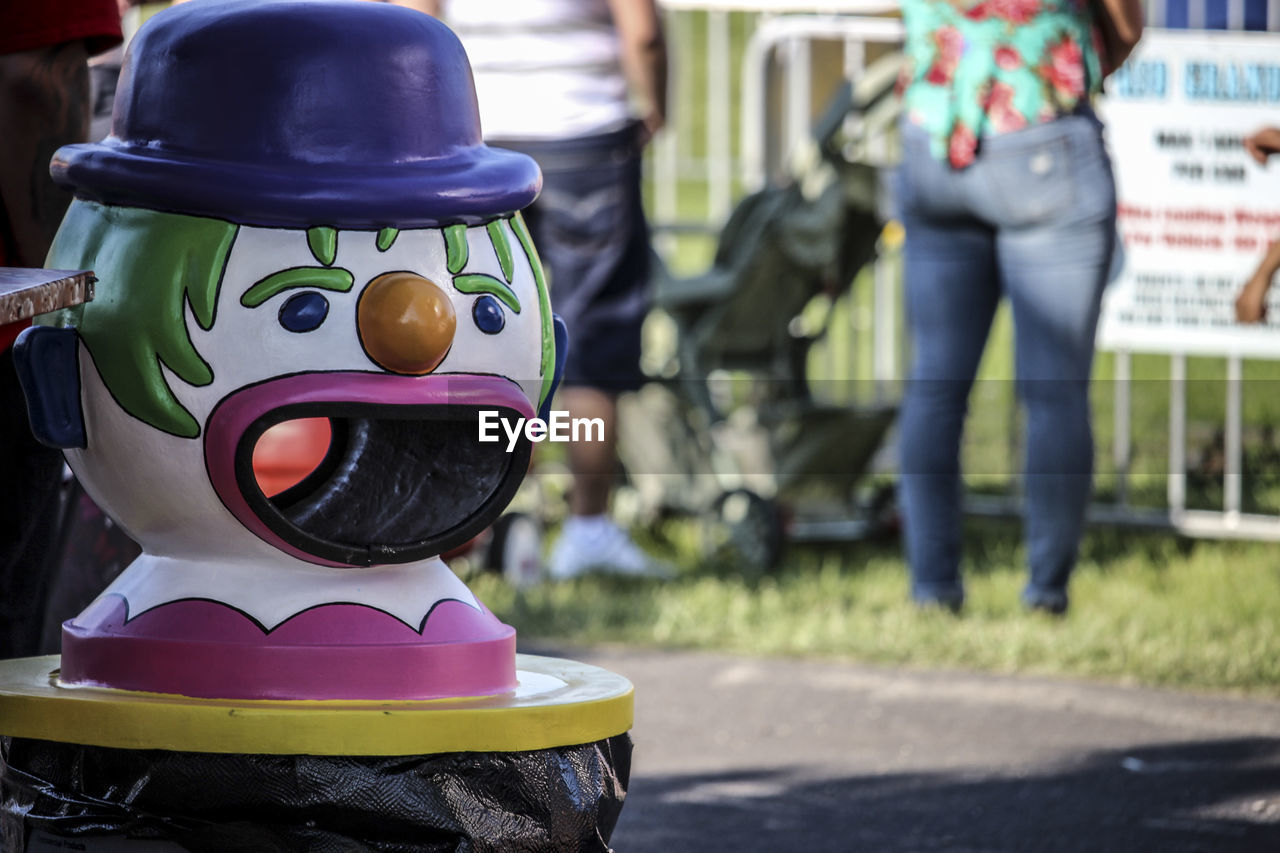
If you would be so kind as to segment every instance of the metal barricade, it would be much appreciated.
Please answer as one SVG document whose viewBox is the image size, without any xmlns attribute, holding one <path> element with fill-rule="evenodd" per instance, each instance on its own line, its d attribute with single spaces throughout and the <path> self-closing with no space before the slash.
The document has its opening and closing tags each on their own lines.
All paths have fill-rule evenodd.
<svg viewBox="0 0 1280 853">
<path fill-rule="evenodd" d="M 713 233 L 726 217 L 736 194 L 759 187 L 808 131 L 813 109 L 813 48 L 816 43 L 835 40 L 843 44 L 843 74 L 855 83 L 866 70 L 868 50 L 902 41 L 902 23 L 894 17 L 871 17 L 895 10 L 896 2 L 717 2 L 713 0 L 666 0 L 675 39 L 688 47 L 688 33 L 683 31 L 697 9 L 706 18 L 696 26 L 702 45 L 693 51 L 705 65 L 706 92 L 704 156 L 689 156 L 693 149 L 674 132 L 659 141 L 654 161 L 653 219 L 659 234 Z M 1094 503 L 1089 517 L 1095 522 L 1176 530 L 1184 536 L 1280 540 L 1280 516 L 1243 512 L 1242 487 L 1244 475 L 1243 360 L 1239 354 L 1225 357 L 1222 498 L 1221 509 L 1188 508 L 1187 352 L 1169 354 L 1168 465 L 1164 507 L 1135 505 L 1131 500 L 1130 467 L 1135 451 L 1132 414 L 1134 384 L 1132 354 L 1120 348 L 1113 352 L 1114 404 L 1110 453 L 1100 448 L 1099 458 L 1114 469 L 1114 501 Z M 875 273 L 870 317 L 854 318 L 858 332 L 871 336 L 871 370 L 878 394 L 902 381 L 905 367 L 899 260 L 894 249 L 899 234 L 887 228 L 884 257 Z M 1259 12 L 1257 0 L 1169 0 L 1147 5 L 1150 24 L 1189 22 L 1223 21 L 1231 28 L 1280 29 L 1280 0 L 1266 0 L 1265 16 Z M 701 218 L 680 217 L 679 179 L 701 180 L 705 192 Z M 1009 515 L 1019 510 L 1017 494 L 996 498 L 973 497 L 969 505 L 975 513 Z M 734 36 L 745 38 L 741 62 L 739 122 L 736 140 L 733 126 Z M 842 368 L 831 364 L 832 376 Z"/>
</svg>

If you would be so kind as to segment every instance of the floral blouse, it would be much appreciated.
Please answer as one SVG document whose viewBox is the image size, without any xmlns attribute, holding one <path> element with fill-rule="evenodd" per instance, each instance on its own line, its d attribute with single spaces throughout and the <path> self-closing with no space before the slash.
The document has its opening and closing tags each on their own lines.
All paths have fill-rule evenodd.
<svg viewBox="0 0 1280 853">
<path fill-rule="evenodd" d="M 973 162 L 981 136 L 1012 131 L 1072 112 L 1081 100 L 1101 89 L 1102 72 L 1087 0 L 903 0 L 907 62 L 900 81 L 906 117 L 930 133 L 934 155 L 960 169 Z"/>
</svg>

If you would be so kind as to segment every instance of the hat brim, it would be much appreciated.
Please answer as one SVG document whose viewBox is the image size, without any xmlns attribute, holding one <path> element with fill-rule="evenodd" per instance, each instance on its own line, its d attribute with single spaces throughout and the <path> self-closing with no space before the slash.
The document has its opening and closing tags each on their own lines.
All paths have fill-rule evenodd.
<svg viewBox="0 0 1280 853">
<path fill-rule="evenodd" d="M 535 162 L 524 154 L 482 145 L 457 148 L 447 156 L 391 164 L 365 165 L 287 161 L 266 165 L 251 165 L 184 156 L 175 152 L 128 145 L 110 136 L 100 143 L 69 145 L 58 150 L 50 167 L 54 180 L 83 198 L 106 204 L 217 218 L 245 225 L 303 228 L 321 225 L 357 229 L 434 227 L 457 223 L 475 224 L 528 207 L 541 189 L 541 174 Z"/>
</svg>

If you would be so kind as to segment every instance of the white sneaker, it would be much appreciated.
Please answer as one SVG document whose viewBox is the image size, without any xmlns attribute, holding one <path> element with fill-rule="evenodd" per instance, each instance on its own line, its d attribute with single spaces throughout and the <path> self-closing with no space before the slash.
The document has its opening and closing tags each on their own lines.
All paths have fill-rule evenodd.
<svg viewBox="0 0 1280 853">
<path fill-rule="evenodd" d="M 624 530 L 605 515 L 590 516 L 572 516 L 565 521 L 561 534 L 551 554 L 548 569 L 550 577 L 555 580 L 565 580 L 593 571 L 625 575 L 664 578 L 672 577 L 673 572 L 670 567 L 650 557 L 635 544 Z"/>
</svg>

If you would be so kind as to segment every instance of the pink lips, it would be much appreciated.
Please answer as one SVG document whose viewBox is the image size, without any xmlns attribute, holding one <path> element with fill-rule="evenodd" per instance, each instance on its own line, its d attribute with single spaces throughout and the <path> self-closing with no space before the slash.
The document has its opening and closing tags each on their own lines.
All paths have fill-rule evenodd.
<svg viewBox="0 0 1280 853">
<path fill-rule="evenodd" d="M 299 404 L 363 403 L 385 405 L 455 405 L 511 408 L 527 418 L 533 417 L 533 407 L 517 384 L 506 378 L 487 375 L 459 374 L 407 376 L 360 372 L 304 373 L 281 377 L 235 391 L 220 402 L 209 418 L 205 432 L 205 458 L 210 482 L 224 505 L 247 529 L 281 551 L 311 563 L 337 567 L 349 565 L 313 556 L 279 538 L 250 508 L 235 477 L 235 453 L 241 437 L 252 424 L 271 410 Z"/>
</svg>

